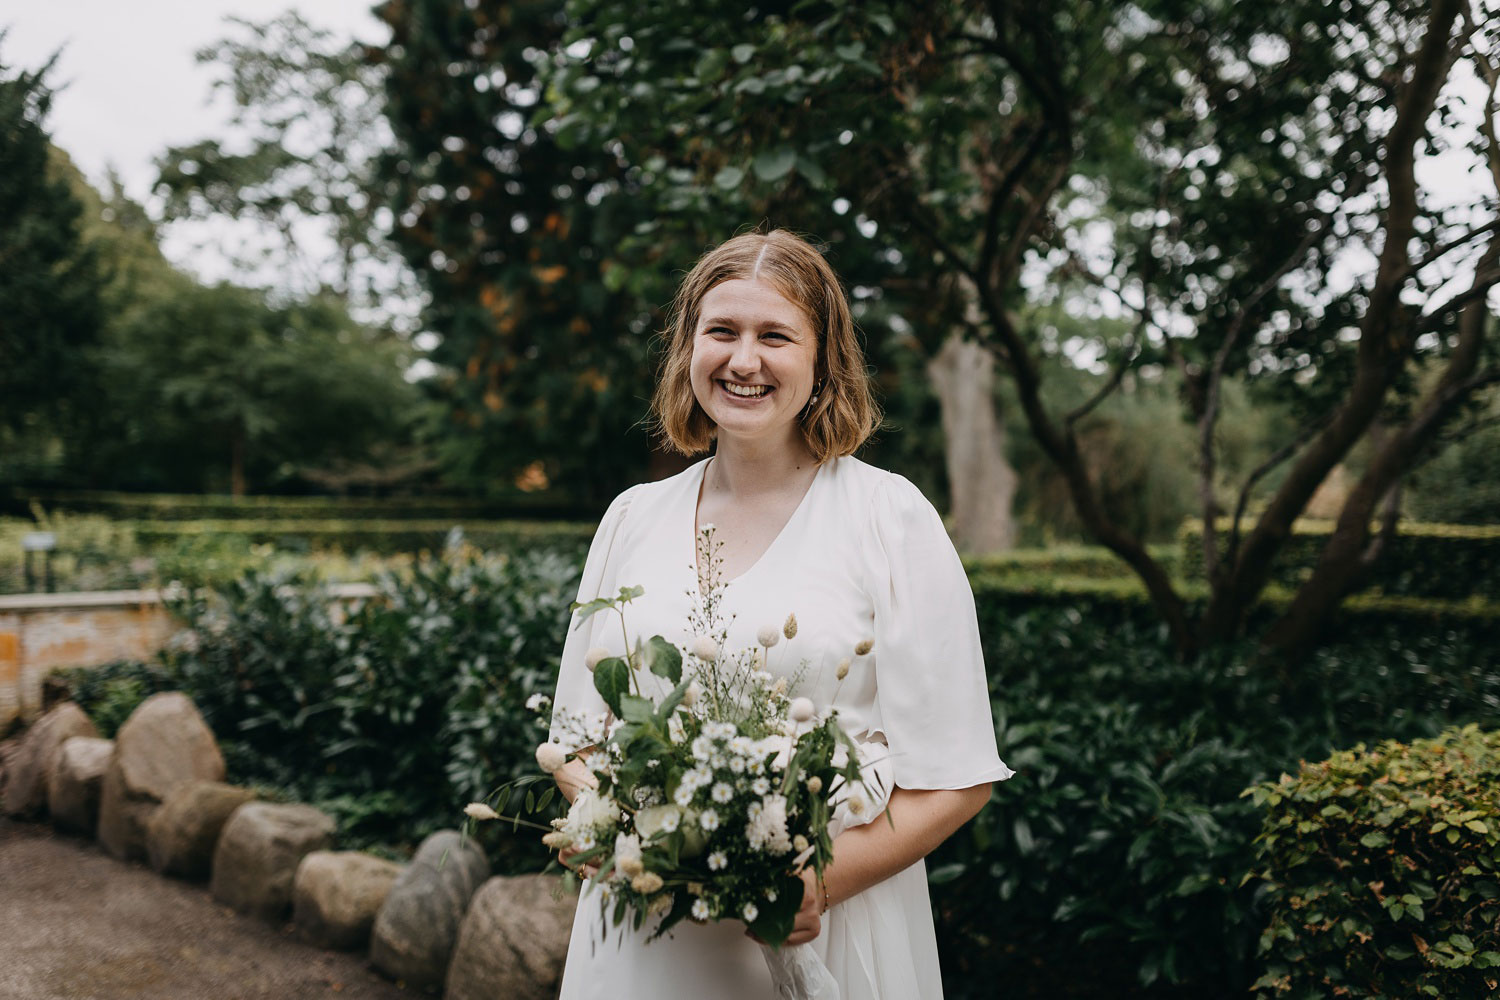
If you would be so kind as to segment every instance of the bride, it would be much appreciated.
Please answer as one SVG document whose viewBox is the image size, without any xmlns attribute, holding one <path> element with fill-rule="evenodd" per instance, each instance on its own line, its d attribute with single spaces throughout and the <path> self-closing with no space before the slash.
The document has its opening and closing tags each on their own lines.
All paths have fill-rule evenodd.
<svg viewBox="0 0 1500 1000">
<path fill-rule="evenodd" d="M 799 656 L 808 660 L 798 693 L 837 711 L 840 723 L 880 767 L 889 800 L 843 818 L 823 880 L 804 869 L 805 893 L 789 944 L 810 943 L 839 982 L 844 1000 L 938 999 L 942 992 L 923 858 L 987 803 L 993 782 L 1012 775 L 997 753 L 972 591 L 937 511 L 909 481 L 852 456 L 880 422 L 840 281 L 816 248 L 786 230 L 739 235 L 702 256 L 675 297 L 653 409 L 661 436 L 687 456 L 713 452 L 673 478 L 628 488 L 607 509 L 588 553 L 579 594 L 581 602 L 639 584 L 646 594 L 631 605 L 631 628 L 687 646 L 687 614 L 710 569 L 697 564 L 695 540 L 700 526 L 715 525 L 731 649 L 754 644 L 758 626 L 797 615 Z M 605 998 L 768 1000 L 775 995 L 766 965 L 743 923 L 679 924 L 667 937 L 645 944 L 650 929 L 608 928 L 593 885 L 586 884 L 575 919 L 561 991 L 562 1000 Z M 625 652 L 600 614 L 568 630 L 554 703 L 557 710 L 604 712 L 584 660 L 591 649 Z M 594 782 L 584 763 L 573 761 L 555 775 L 567 799 Z"/>
</svg>

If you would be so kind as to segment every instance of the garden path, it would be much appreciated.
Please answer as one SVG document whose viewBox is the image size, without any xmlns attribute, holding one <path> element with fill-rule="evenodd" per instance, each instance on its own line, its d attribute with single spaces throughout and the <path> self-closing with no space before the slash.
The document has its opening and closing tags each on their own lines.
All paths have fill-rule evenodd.
<svg viewBox="0 0 1500 1000">
<path fill-rule="evenodd" d="M 414 995 L 379 977 L 361 956 L 322 950 L 302 943 L 283 929 L 238 915 L 214 901 L 204 887 L 158 876 L 145 866 L 117 862 L 91 842 L 56 834 L 49 827 L 0 819 L 0 1000 L 324 1000 L 335 997 L 362 1000 L 400 1000 Z"/>
</svg>

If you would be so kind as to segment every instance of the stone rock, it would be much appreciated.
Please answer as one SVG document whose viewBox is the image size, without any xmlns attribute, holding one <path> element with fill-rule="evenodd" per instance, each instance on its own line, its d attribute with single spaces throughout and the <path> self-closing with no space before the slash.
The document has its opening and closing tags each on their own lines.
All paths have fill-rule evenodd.
<svg viewBox="0 0 1500 1000">
<path fill-rule="evenodd" d="M 220 781 L 225 777 L 225 764 L 213 736 L 193 702 L 179 691 L 153 695 L 140 704 L 116 734 L 115 751 L 101 788 L 98 841 L 113 856 L 122 860 L 144 859 L 146 855 L 146 827 L 151 816 L 177 784 L 196 779 Z"/>
<path fill-rule="evenodd" d="M 284 918 L 291 908 L 296 870 L 306 854 L 331 847 L 336 826 L 333 818 L 308 805 L 252 802 L 240 806 L 230 817 L 219 836 L 212 863 L 211 893 L 215 898 L 242 912 L 275 921 Z"/>
<path fill-rule="evenodd" d="M 114 744 L 112 740 L 77 735 L 61 743 L 48 783 L 48 811 L 56 829 L 92 836 L 96 828 L 102 780 L 113 753 Z"/>
<path fill-rule="evenodd" d="M 296 872 L 294 887 L 294 922 L 302 939 L 320 947 L 347 950 L 362 950 L 367 946 L 376 915 L 402 871 L 402 865 L 359 852 L 315 851 L 304 857 Z"/>
<path fill-rule="evenodd" d="M 552 1000 L 558 993 L 578 898 L 576 892 L 562 892 L 563 880 L 557 876 L 529 875 L 513 877 L 496 876 L 483 884 L 470 903 L 447 974 L 444 1000 L 489 1000 L 498 996 L 512 1000 Z"/>
<path fill-rule="evenodd" d="M 223 827 L 235 810 L 256 797 L 251 790 L 215 781 L 193 780 L 176 785 L 148 821 L 146 839 L 147 854 L 151 867 L 159 873 L 200 880 L 209 878 L 216 845 Z"/>
<path fill-rule="evenodd" d="M 489 875 L 489 864 L 481 848 L 472 839 L 466 842 L 456 830 L 434 832 L 422 843 L 412 861 L 393 886 L 375 920 L 370 948 L 371 963 L 384 973 L 417 989 L 441 988 L 464 914 L 474 892 Z"/>
<path fill-rule="evenodd" d="M 77 736 L 98 737 L 98 732 L 85 713 L 74 702 L 63 702 L 42 716 L 25 735 L 18 750 L 8 763 L 2 810 L 11 817 L 32 817 L 41 813 L 47 804 L 49 777 L 62 744 L 69 738 Z"/>
</svg>

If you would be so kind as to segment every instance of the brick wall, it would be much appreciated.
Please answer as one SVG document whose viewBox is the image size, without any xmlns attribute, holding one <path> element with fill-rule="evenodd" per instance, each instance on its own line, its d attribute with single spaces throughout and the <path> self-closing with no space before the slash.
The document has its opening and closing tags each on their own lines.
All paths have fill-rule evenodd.
<svg viewBox="0 0 1500 1000">
<path fill-rule="evenodd" d="M 95 666 L 121 659 L 149 659 L 180 627 L 163 605 L 156 590 L 123 591 L 55 594 L 0 595 L 0 735 L 10 729 L 18 719 L 28 721 L 40 711 L 43 677 L 53 669 Z M 374 590 L 367 584 L 344 584 L 331 589 L 340 601 L 367 598 Z"/>
</svg>

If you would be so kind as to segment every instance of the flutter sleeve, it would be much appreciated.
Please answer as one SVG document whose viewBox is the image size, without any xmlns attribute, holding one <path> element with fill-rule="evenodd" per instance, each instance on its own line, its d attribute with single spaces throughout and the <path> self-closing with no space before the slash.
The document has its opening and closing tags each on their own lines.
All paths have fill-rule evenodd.
<svg viewBox="0 0 1500 1000">
<path fill-rule="evenodd" d="M 1014 773 L 998 756 L 975 604 L 968 578 L 937 511 L 919 490 L 903 477 L 890 473 L 873 495 L 865 571 L 874 609 L 874 665 L 878 714 L 890 752 L 896 786 L 911 789 L 956 789 L 1009 778 Z"/>
<path fill-rule="evenodd" d="M 563 725 L 563 716 L 568 712 L 601 715 L 609 710 L 595 688 L 585 662 L 588 650 L 602 644 L 600 632 L 611 622 L 610 614 L 596 614 L 580 624 L 576 613 L 570 617 L 559 668 L 550 729 L 550 738 L 567 746 L 570 751 L 580 747 L 571 745 L 580 742 L 576 734 Z M 617 576 L 624 549 L 624 527 L 628 510 L 638 486 L 624 491 L 611 504 L 602 518 L 591 543 L 584 565 L 577 598 L 578 602 L 587 602 L 602 596 L 613 596 L 618 590 Z"/>
</svg>

